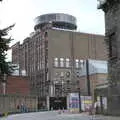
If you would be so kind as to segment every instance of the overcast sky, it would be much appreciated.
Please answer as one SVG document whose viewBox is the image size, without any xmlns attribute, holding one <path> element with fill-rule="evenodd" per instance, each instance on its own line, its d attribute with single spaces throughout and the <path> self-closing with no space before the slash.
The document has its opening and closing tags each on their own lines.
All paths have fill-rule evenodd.
<svg viewBox="0 0 120 120">
<path fill-rule="evenodd" d="M 35 17 L 41 15 L 41 14 L 52 13 L 67 13 L 72 15 L 76 17 L 77 18 L 77 22 L 78 30 L 82 32 L 95 33 L 100 34 L 104 34 L 104 13 L 100 10 L 97 9 L 97 0 L 3 0 L 2 4 L 1 2 L 0 5 L 0 28 L 2 28 L 10 25 L 14 23 L 17 23 L 11 32 L 11 35 L 14 40 L 12 43 L 12 44 L 18 41 L 21 41 L 25 39 L 25 37 L 28 37 L 30 33 L 34 31 L 33 26 L 34 28 L 34 21 Z"/>
</svg>

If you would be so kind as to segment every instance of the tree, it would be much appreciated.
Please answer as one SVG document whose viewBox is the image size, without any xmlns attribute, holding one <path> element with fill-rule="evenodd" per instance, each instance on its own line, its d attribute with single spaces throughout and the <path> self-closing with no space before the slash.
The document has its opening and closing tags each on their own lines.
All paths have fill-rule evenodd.
<svg viewBox="0 0 120 120">
<path fill-rule="evenodd" d="M 6 62 L 6 54 L 7 56 L 6 52 L 9 48 L 9 44 L 11 41 L 12 40 L 11 37 L 8 37 L 8 32 L 15 26 L 13 25 L 10 26 L 4 29 L 0 30 L 0 76 L 4 74 L 10 74 L 13 70 L 12 66 L 11 66 L 10 62 Z"/>
</svg>

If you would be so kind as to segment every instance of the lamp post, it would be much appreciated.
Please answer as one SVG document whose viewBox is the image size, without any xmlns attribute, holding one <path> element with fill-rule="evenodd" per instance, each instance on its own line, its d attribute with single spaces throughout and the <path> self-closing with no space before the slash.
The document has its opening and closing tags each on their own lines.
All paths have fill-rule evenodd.
<svg viewBox="0 0 120 120">
<path fill-rule="evenodd" d="M 81 113 L 82 109 L 81 109 L 81 89 L 80 89 L 80 82 L 79 79 L 77 80 L 77 92 L 78 92 L 78 98 L 79 98 L 79 111 Z M 78 77 L 79 78 L 79 77 Z"/>
<path fill-rule="evenodd" d="M 64 83 L 64 76 L 60 76 L 60 80 L 61 88 L 61 95 L 63 98 L 64 94 L 64 90 L 63 92 L 64 85 L 63 87 Z"/>
<path fill-rule="evenodd" d="M 81 113 L 82 112 L 81 103 L 81 95 L 80 82 L 80 74 L 81 73 L 77 74 L 77 79 L 78 77 L 77 83 L 78 87 L 77 90 L 78 88 L 79 101 L 79 112 Z M 83 68 L 84 62 L 83 60 L 80 60 L 80 70 L 84 69 Z"/>
<path fill-rule="evenodd" d="M 81 114 L 82 109 L 81 111 L 81 94 L 80 87 L 78 88 L 79 100 L 79 111 Z"/>
<path fill-rule="evenodd" d="M 88 96 L 92 95 L 91 94 L 91 92 L 90 89 L 91 91 L 90 84 L 90 78 L 89 73 L 90 75 L 89 70 L 89 60 L 87 58 L 86 63 L 86 72 L 87 84 L 87 88 Z"/>
</svg>

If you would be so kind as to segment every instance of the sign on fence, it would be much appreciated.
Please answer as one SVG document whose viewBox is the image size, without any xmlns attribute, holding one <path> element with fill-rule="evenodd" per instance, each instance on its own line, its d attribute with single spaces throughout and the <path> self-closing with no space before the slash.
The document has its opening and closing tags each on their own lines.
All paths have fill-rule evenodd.
<svg viewBox="0 0 120 120">
<path fill-rule="evenodd" d="M 80 100 L 79 97 L 79 93 L 70 93 L 69 96 L 69 110 L 72 112 L 79 112 L 80 107 L 79 109 L 79 102 L 81 105 L 81 110 L 84 111 L 88 111 L 92 106 L 92 97 L 90 96 L 80 96 Z"/>
<path fill-rule="evenodd" d="M 79 112 L 79 94 L 77 93 L 70 93 L 69 96 L 69 110 L 72 112 Z"/>
</svg>

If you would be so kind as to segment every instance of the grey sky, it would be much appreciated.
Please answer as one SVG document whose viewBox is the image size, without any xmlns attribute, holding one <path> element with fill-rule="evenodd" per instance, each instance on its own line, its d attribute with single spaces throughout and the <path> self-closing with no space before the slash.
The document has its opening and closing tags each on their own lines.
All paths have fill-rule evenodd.
<svg viewBox="0 0 120 120">
<path fill-rule="evenodd" d="M 67 13 L 72 15 L 76 17 L 77 19 L 78 30 L 83 32 L 96 33 L 100 34 L 104 34 L 104 15 L 102 11 L 101 10 L 97 10 L 97 0 L 3 0 L 3 1 L 0 5 L 0 26 L 3 27 L 4 27 L 13 23 L 16 23 L 16 25 L 12 31 L 11 34 L 14 39 L 14 43 L 17 41 L 22 40 L 30 34 L 33 30 L 34 22 L 34 18 L 39 15 L 47 13 L 54 13 L 58 12 L 63 13 Z"/>
<path fill-rule="evenodd" d="M 22 41 L 25 37 L 29 36 L 30 33 L 33 32 L 34 22 L 34 18 L 42 14 L 51 13 L 67 13 L 72 15 L 76 17 L 77 19 L 78 30 L 82 32 L 95 33 L 100 34 L 104 34 L 104 13 L 100 10 L 97 9 L 97 0 L 3 0 L 2 4 L 1 2 L 0 5 L 0 25 L 2 28 L 10 25 L 11 24 L 16 23 L 15 27 L 14 28 L 11 32 L 11 34 L 14 39 L 15 40 L 11 43 L 14 43 L 18 41 Z"/>
</svg>

